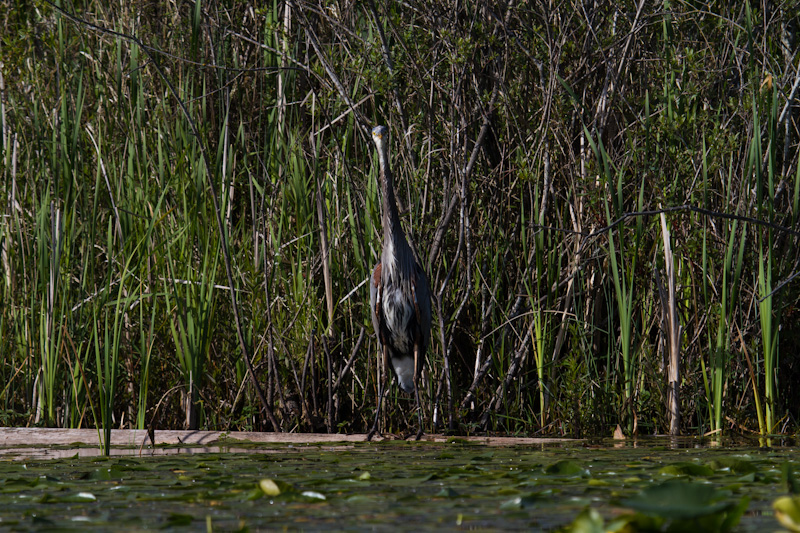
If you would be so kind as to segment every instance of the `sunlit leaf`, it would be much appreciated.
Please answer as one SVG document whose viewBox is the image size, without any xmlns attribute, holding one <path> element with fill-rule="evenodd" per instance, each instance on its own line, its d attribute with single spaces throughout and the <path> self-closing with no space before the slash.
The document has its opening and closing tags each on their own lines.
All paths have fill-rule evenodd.
<svg viewBox="0 0 800 533">
<path fill-rule="evenodd" d="M 772 506 L 775 512 L 776 519 L 785 527 L 791 531 L 796 532 L 800 532 L 800 498 L 789 496 L 783 496 L 774 501 Z"/>
<path fill-rule="evenodd" d="M 271 496 L 275 496 L 280 495 L 281 491 L 277 484 L 273 480 L 269 479 L 263 479 L 259 481 L 259 486 L 262 491 L 265 495 Z"/>
<path fill-rule="evenodd" d="M 584 510 L 575 518 L 576 519 L 562 530 L 565 533 L 605 533 L 606 531 L 603 519 L 595 509 L 589 508 Z"/>
</svg>

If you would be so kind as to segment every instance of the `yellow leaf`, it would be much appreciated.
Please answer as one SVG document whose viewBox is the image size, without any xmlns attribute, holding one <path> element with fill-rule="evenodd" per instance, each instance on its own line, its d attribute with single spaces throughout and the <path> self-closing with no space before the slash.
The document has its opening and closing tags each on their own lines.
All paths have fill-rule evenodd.
<svg viewBox="0 0 800 533">
<path fill-rule="evenodd" d="M 773 78 L 771 74 L 766 74 L 760 86 L 760 90 L 762 91 L 767 90 L 771 90 L 772 88 L 773 82 Z"/>
<path fill-rule="evenodd" d="M 259 486 L 264 493 L 269 496 L 275 496 L 280 495 L 281 491 L 277 484 L 273 480 L 269 479 L 263 479 L 259 481 Z"/>
<path fill-rule="evenodd" d="M 774 500 L 773 507 L 777 520 L 785 527 L 791 531 L 800 532 L 800 499 L 786 496 Z"/>
</svg>

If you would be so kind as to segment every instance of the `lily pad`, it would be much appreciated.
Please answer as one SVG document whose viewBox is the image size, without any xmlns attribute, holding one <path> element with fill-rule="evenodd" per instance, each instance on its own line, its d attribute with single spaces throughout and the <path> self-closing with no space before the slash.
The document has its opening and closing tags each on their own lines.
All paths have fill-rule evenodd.
<svg viewBox="0 0 800 533">
<path fill-rule="evenodd" d="M 749 503 L 749 496 L 731 502 L 723 500 L 730 494 L 722 491 L 718 491 L 711 485 L 676 480 L 672 480 L 646 489 L 636 496 L 623 501 L 622 505 L 637 511 L 641 514 L 651 519 L 649 527 L 639 522 L 634 529 L 640 531 L 661 530 L 682 531 L 726 532 L 733 528 L 740 520 Z"/>
<path fill-rule="evenodd" d="M 304 491 L 300 495 L 312 501 L 324 501 L 327 499 L 325 495 L 315 491 Z"/>
<path fill-rule="evenodd" d="M 735 474 L 751 474 L 756 472 L 757 470 L 756 466 L 749 461 L 734 457 L 724 457 L 713 460 L 710 464 L 711 468 L 715 470 L 725 470 Z"/>
<path fill-rule="evenodd" d="M 544 501 L 538 493 L 528 493 L 528 494 L 515 497 L 501 504 L 501 509 L 508 510 L 510 509 L 515 510 L 528 508 L 541 503 Z"/>
<path fill-rule="evenodd" d="M 576 476 L 580 477 L 589 476 L 588 470 L 579 462 L 572 460 L 568 460 L 564 459 L 552 464 L 545 468 L 544 472 L 549 475 L 570 476 Z"/>
<path fill-rule="evenodd" d="M 276 480 L 268 479 L 261 479 L 258 484 L 259 487 L 264 494 L 268 496 L 277 496 L 281 494 L 294 491 L 293 490 L 292 486 L 287 483 Z"/>
<path fill-rule="evenodd" d="M 721 511 L 728 507 L 728 503 L 721 501 L 716 489 L 711 485 L 675 480 L 646 488 L 637 495 L 621 502 L 623 506 L 648 515 L 654 515 L 674 519 L 680 519 L 693 518 Z"/>
<path fill-rule="evenodd" d="M 659 471 L 659 473 L 664 474 L 678 476 L 707 477 L 713 475 L 714 471 L 709 466 L 686 462 L 679 463 L 675 463 L 662 467 Z"/>
<path fill-rule="evenodd" d="M 193 520 L 193 516 L 188 514 L 182 513 L 171 513 L 167 518 L 165 524 L 163 524 L 162 528 L 167 529 L 167 528 L 187 526 L 191 525 Z"/>
</svg>

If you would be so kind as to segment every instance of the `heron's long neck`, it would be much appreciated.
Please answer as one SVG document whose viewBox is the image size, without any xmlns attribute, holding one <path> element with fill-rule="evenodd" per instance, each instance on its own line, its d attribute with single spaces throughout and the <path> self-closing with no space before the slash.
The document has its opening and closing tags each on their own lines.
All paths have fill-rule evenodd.
<svg viewBox="0 0 800 533">
<path fill-rule="evenodd" d="M 384 201 L 382 217 L 382 222 L 384 233 L 384 247 L 391 246 L 395 257 L 411 256 L 408 243 L 402 229 L 393 188 L 393 175 L 389 166 L 388 155 L 384 149 L 379 154 L 382 194 Z"/>
</svg>

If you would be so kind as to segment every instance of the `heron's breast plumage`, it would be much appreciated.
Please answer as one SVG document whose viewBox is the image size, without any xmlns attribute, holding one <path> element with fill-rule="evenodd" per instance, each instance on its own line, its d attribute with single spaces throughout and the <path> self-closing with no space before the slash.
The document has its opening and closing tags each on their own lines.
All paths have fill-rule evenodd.
<svg viewBox="0 0 800 533">
<path fill-rule="evenodd" d="M 389 335 L 387 342 L 394 351 L 399 354 L 413 354 L 413 337 L 415 328 L 412 319 L 414 315 L 414 304 L 412 299 L 406 295 L 411 295 L 410 291 L 406 291 L 401 287 L 385 285 L 381 303 L 386 325 Z"/>
</svg>

